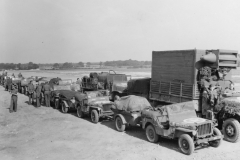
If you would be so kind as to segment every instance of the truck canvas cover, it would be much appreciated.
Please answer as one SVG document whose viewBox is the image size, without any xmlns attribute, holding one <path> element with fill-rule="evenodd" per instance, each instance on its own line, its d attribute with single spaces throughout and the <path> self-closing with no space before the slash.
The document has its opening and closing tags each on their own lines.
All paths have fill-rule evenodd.
<svg viewBox="0 0 240 160">
<path fill-rule="evenodd" d="M 133 79 L 128 81 L 127 88 L 127 92 L 130 93 L 148 93 L 150 89 L 150 82 L 151 78 L 143 78 L 139 79 Z"/>
<path fill-rule="evenodd" d="M 147 100 L 147 99 L 142 97 L 131 95 L 130 96 L 122 97 L 121 98 L 121 99 L 114 102 L 114 107 L 115 105 L 116 109 L 121 110 L 130 111 L 128 112 L 140 111 L 144 109 L 151 108 L 152 108 L 150 104 Z"/>
</svg>

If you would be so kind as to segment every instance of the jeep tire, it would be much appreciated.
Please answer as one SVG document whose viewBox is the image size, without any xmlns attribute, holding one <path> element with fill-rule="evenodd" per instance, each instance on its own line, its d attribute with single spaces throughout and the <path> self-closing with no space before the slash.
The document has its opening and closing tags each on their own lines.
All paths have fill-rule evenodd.
<svg viewBox="0 0 240 160">
<path fill-rule="evenodd" d="M 55 99 L 54 102 L 54 108 L 57 109 L 59 108 L 59 99 Z"/>
<path fill-rule="evenodd" d="M 66 107 L 64 102 L 62 102 L 62 108 L 61 106 L 62 110 L 63 113 L 67 113 L 68 111 L 68 107 Z"/>
<path fill-rule="evenodd" d="M 121 132 L 125 131 L 126 127 L 125 123 L 124 125 L 122 120 L 121 117 L 117 116 L 115 120 L 115 126 L 117 131 Z"/>
<path fill-rule="evenodd" d="M 235 143 L 239 141 L 240 128 L 240 124 L 239 123 L 236 119 L 230 118 L 223 122 L 223 126 L 222 129 L 224 137 L 225 140 L 230 142 Z"/>
<path fill-rule="evenodd" d="M 91 121 L 94 123 L 98 123 L 99 119 L 99 117 L 98 113 L 94 108 L 91 112 Z"/>
<path fill-rule="evenodd" d="M 155 129 L 153 125 L 152 126 L 151 124 L 147 126 L 146 131 L 146 136 L 149 142 L 154 143 L 156 143 L 158 141 L 159 137 L 159 135 L 157 134 Z"/>
<path fill-rule="evenodd" d="M 84 117 L 84 113 L 82 111 L 82 106 L 80 105 L 78 106 L 77 107 L 77 115 L 79 118 L 83 118 Z"/>
<path fill-rule="evenodd" d="M 217 147 L 215 148 L 219 147 L 222 141 L 222 138 L 217 140 L 211 141 L 209 141 L 209 145 L 213 147 Z M 218 128 L 214 128 L 213 131 L 213 136 L 222 136 L 222 135 L 220 131 Z"/>
<path fill-rule="evenodd" d="M 178 144 L 181 151 L 182 152 L 187 155 L 191 155 L 193 152 L 195 148 L 193 141 L 193 139 L 187 134 L 183 134 L 179 137 L 178 142 Z"/>
</svg>

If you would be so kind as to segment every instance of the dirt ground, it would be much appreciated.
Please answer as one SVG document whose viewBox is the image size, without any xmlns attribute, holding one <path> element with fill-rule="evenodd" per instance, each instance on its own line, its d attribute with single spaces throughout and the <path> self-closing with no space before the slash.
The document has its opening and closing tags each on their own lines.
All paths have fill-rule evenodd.
<svg viewBox="0 0 240 160">
<path fill-rule="evenodd" d="M 196 159 L 205 160 L 216 160 L 220 159 L 224 160 L 233 159 L 239 159 L 240 155 L 240 142 L 235 144 L 224 141 L 219 148 L 214 148 L 206 146 L 202 148 L 197 148 L 194 153 L 190 156 L 185 155 L 180 152 L 178 148 L 177 141 L 165 139 L 161 138 L 159 142 L 155 144 L 148 142 L 145 135 L 145 131 L 137 127 L 128 128 L 126 132 L 121 133 L 115 130 L 113 121 L 109 120 L 102 120 L 100 123 L 96 124 L 91 123 L 89 118 L 81 119 L 77 117 L 75 111 L 67 114 L 64 114 L 59 111 L 52 108 L 48 108 L 43 106 L 39 108 L 27 104 L 28 99 L 26 96 L 19 94 L 18 101 L 18 111 L 14 113 L 9 113 L 10 94 L 0 87 L 0 160 L 31 160 L 35 159 L 46 160 L 76 160 L 74 159 L 82 160 L 86 159 L 93 160 L 130 160 L 134 159 L 143 160 L 169 160 L 174 159 L 181 160 Z"/>
</svg>

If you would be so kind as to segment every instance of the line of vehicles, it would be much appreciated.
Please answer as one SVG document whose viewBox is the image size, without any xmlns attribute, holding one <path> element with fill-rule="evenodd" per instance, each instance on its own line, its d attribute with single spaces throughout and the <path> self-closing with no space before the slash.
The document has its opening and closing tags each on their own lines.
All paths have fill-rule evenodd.
<svg viewBox="0 0 240 160">
<path fill-rule="evenodd" d="M 90 73 L 90 75 L 82 78 L 81 84 L 75 84 L 68 80 L 64 80 L 57 78 L 53 80 L 45 78 L 34 77 L 19 80 L 12 78 L 20 86 L 18 91 L 27 95 L 27 83 L 30 79 L 37 82 L 35 84 L 43 84 L 47 81 L 52 82 L 51 102 L 56 109 L 61 109 L 62 113 L 67 113 L 69 109 L 75 109 L 78 117 L 83 118 L 88 115 L 93 123 L 97 123 L 100 118 L 110 117 L 114 119 L 115 127 L 119 132 L 123 132 L 129 127 L 134 126 L 138 126 L 144 129 L 149 142 L 156 143 L 160 137 L 171 139 L 177 139 L 180 150 L 185 154 L 189 155 L 193 153 L 196 147 L 200 147 L 202 143 L 207 143 L 213 147 L 219 147 L 223 138 L 228 141 L 234 143 L 239 141 L 240 127 L 240 93 L 235 90 L 231 75 L 233 70 L 238 67 L 238 52 L 230 50 L 200 50 L 194 49 L 192 50 L 158 51 L 153 51 L 152 56 L 152 74 L 151 78 L 132 79 L 130 76 L 123 74 L 117 74 L 113 71 L 97 73 Z"/>
</svg>

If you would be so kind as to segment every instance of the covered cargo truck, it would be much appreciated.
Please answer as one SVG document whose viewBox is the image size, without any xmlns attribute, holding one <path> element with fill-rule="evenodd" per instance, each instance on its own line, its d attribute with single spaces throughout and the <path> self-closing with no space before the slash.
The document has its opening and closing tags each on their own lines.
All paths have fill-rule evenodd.
<svg viewBox="0 0 240 160">
<path fill-rule="evenodd" d="M 238 68 L 238 52 L 233 50 L 203 50 L 194 49 L 190 50 L 157 51 L 152 51 L 152 75 L 150 85 L 149 99 L 156 105 L 163 103 L 178 103 L 192 101 L 194 102 L 194 106 L 198 116 L 204 117 L 209 119 L 213 117 L 213 112 L 215 113 L 214 117 L 218 120 L 219 128 L 223 130 L 224 138 L 231 142 L 238 142 L 240 133 L 239 117 L 240 113 L 236 108 L 236 112 L 230 114 L 224 110 L 232 103 L 230 97 L 238 95 L 236 90 L 234 90 L 234 83 L 232 80 L 232 70 Z M 228 97 L 227 103 L 222 103 L 222 101 Z M 229 116 L 222 116 L 225 112 Z M 240 107 L 239 105 L 233 105 L 237 108 Z M 219 104 L 222 104 L 221 108 L 219 108 Z"/>
</svg>

